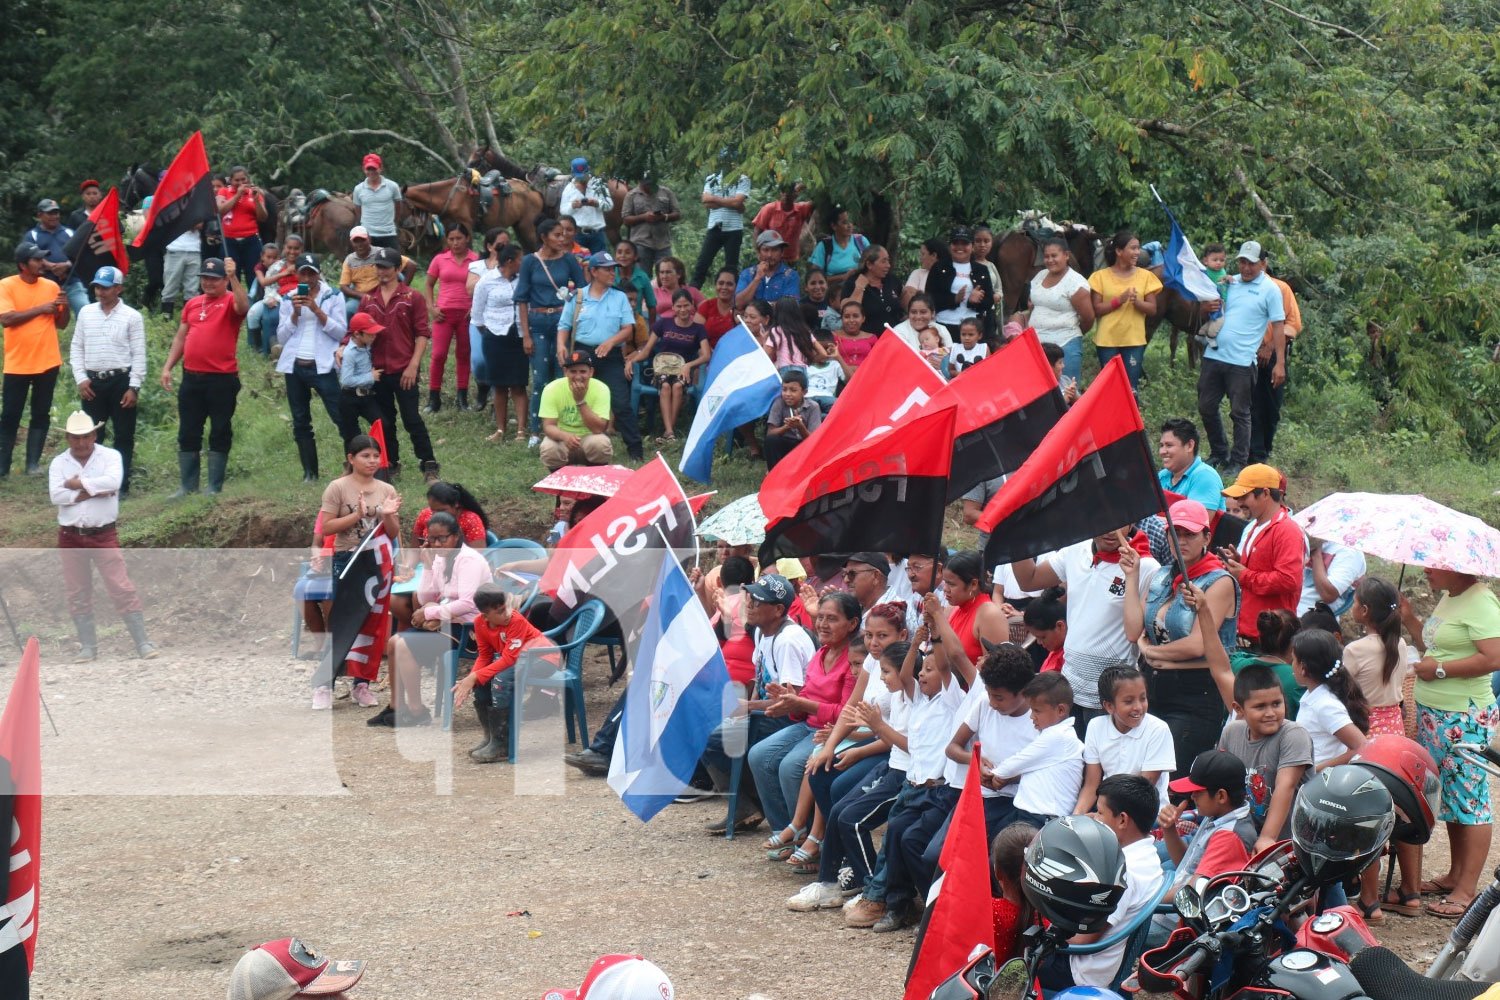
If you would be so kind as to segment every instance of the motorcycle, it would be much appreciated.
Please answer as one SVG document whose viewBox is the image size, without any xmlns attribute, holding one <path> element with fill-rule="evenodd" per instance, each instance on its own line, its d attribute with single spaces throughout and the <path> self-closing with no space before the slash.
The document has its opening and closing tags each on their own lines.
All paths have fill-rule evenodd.
<svg viewBox="0 0 1500 1000">
<path fill-rule="evenodd" d="M 1500 978 L 1500 912 L 1500 868 L 1496 869 L 1493 882 L 1480 893 L 1457 923 L 1448 940 L 1441 949 L 1426 973 L 1429 979 L 1447 980 L 1489 981 Z M 1476 744 L 1460 744 L 1454 749 L 1468 763 L 1500 779 L 1500 753 L 1495 748 Z"/>
</svg>

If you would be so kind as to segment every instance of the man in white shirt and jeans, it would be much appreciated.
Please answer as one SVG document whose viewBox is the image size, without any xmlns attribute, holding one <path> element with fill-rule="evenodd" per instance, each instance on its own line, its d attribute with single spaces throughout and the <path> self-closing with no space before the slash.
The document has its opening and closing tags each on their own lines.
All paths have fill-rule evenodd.
<svg viewBox="0 0 1500 1000">
<path fill-rule="evenodd" d="M 311 394 L 317 393 L 335 429 L 341 427 L 341 392 L 334 355 L 346 335 L 348 318 L 341 290 L 323 282 L 317 258 L 310 253 L 301 255 L 297 261 L 299 283 L 293 294 L 282 298 L 276 337 L 282 349 L 276 369 L 284 375 L 293 434 L 303 469 L 303 483 L 319 481 L 318 458 L 311 413 Z"/>
<path fill-rule="evenodd" d="M 87 414 L 78 410 L 70 415 L 65 426 L 68 449 L 54 458 L 49 467 L 49 496 L 58 509 L 59 530 L 58 541 L 68 605 L 82 646 L 74 662 L 89 662 L 97 657 L 97 637 L 92 602 L 92 571 L 97 568 L 115 607 L 125 623 L 141 659 L 160 655 L 147 639 L 141 603 L 127 572 L 116 529 L 123 469 L 120 453 L 96 442 L 99 425 Z"/>
<path fill-rule="evenodd" d="M 123 468 L 119 497 L 128 496 L 138 409 L 137 400 L 147 367 L 144 321 L 140 312 L 122 302 L 123 274 L 114 266 L 101 267 L 92 278 L 96 300 L 79 310 L 70 349 L 70 364 L 85 413 L 100 425 L 99 441 L 104 442 L 103 425 L 112 421 L 116 447 L 121 457 Z"/>
<path fill-rule="evenodd" d="M 605 213 L 613 208 L 614 202 L 606 184 L 601 180 L 592 176 L 587 158 L 577 157 L 571 163 L 572 180 L 564 188 L 560 196 L 558 208 L 559 216 L 569 216 L 577 224 L 577 242 L 595 254 L 610 249 L 605 231 Z"/>
</svg>

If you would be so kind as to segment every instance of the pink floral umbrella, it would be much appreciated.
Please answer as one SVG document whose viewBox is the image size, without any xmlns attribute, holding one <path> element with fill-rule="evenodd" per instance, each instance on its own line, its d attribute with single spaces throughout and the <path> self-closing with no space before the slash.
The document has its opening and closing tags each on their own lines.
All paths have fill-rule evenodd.
<svg viewBox="0 0 1500 1000">
<path fill-rule="evenodd" d="M 561 467 L 533 485 L 532 490 L 576 499 L 586 496 L 613 497 L 624 482 L 636 471 L 623 465 L 605 465 L 595 466 L 569 465 Z"/>
<path fill-rule="evenodd" d="M 1451 509 L 1420 495 L 1386 495 L 1367 493 L 1338 493 L 1329 495 L 1297 513 L 1293 518 L 1311 535 L 1348 546 L 1395 563 L 1455 571 L 1485 577 L 1500 577 L 1500 531 L 1477 518 Z"/>
</svg>

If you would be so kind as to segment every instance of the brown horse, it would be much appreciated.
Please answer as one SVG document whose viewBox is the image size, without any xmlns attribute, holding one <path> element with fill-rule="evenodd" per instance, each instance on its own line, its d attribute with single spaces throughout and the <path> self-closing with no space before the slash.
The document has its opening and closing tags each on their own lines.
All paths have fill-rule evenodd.
<svg viewBox="0 0 1500 1000">
<path fill-rule="evenodd" d="M 510 179 L 508 195 L 504 193 L 492 201 L 483 219 L 477 219 L 479 199 L 462 177 L 408 186 L 401 189 L 410 214 L 423 213 L 438 217 L 447 225 L 462 221 L 471 231 L 500 227 L 511 228 L 521 245 L 529 252 L 539 247 L 535 224 L 542 211 L 542 197 L 523 181 Z"/>
<path fill-rule="evenodd" d="M 1197 333 L 1208 317 L 1208 312 L 1203 303 L 1186 298 L 1174 288 L 1167 286 L 1157 295 L 1157 315 L 1145 318 L 1148 343 L 1164 320 L 1170 327 L 1170 360 L 1175 364 L 1179 341 L 1179 334 L 1185 335 L 1189 370 L 1195 369 L 1203 350 L 1196 338 Z"/>
<path fill-rule="evenodd" d="M 359 221 L 360 211 L 348 195 L 321 193 L 327 196 L 310 204 L 312 199 L 301 191 L 294 188 L 288 195 L 278 215 L 277 241 L 283 241 L 287 233 L 294 232 L 301 236 L 307 250 L 343 256 L 350 252 L 348 233 Z"/>
<path fill-rule="evenodd" d="M 997 240 L 991 256 L 1000 274 L 1003 294 L 1004 316 L 1026 307 L 1029 302 L 1029 285 L 1032 278 L 1042 269 L 1039 260 L 1039 245 L 1030 235 L 1020 230 L 1012 230 Z M 1058 234 L 1068 245 L 1072 258 L 1071 267 L 1087 277 L 1096 267 L 1095 251 L 1098 235 L 1092 228 L 1077 229 L 1069 227 Z"/>
</svg>

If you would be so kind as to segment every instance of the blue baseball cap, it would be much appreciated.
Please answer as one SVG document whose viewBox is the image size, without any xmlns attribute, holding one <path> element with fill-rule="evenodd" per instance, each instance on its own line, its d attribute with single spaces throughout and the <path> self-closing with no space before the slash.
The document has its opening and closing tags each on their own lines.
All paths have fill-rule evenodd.
<svg viewBox="0 0 1500 1000">
<path fill-rule="evenodd" d="M 587 175 L 590 170 L 589 161 L 583 157 L 576 157 L 571 162 L 571 167 L 572 173 L 576 176 L 580 176 Z"/>
<path fill-rule="evenodd" d="M 123 285 L 123 276 L 118 268 L 111 266 L 105 266 L 98 269 L 93 278 L 91 285 L 95 286 L 108 287 Z"/>
<path fill-rule="evenodd" d="M 795 601 L 795 589 L 785 577 L 774 573 L 769 573 L 764 575 L 757 581 L 744 587 L 745 593 L 760 603 L 780 605 L 786 609 Z"/>
<path fill-rule="evenodd" d="M 618 262 L 611 254 L 606 251 L 598 251 L 591 255 L 588 259 L 587 263 L 590 268 L 599 267 L 618 267 Z"/>
</svg>

